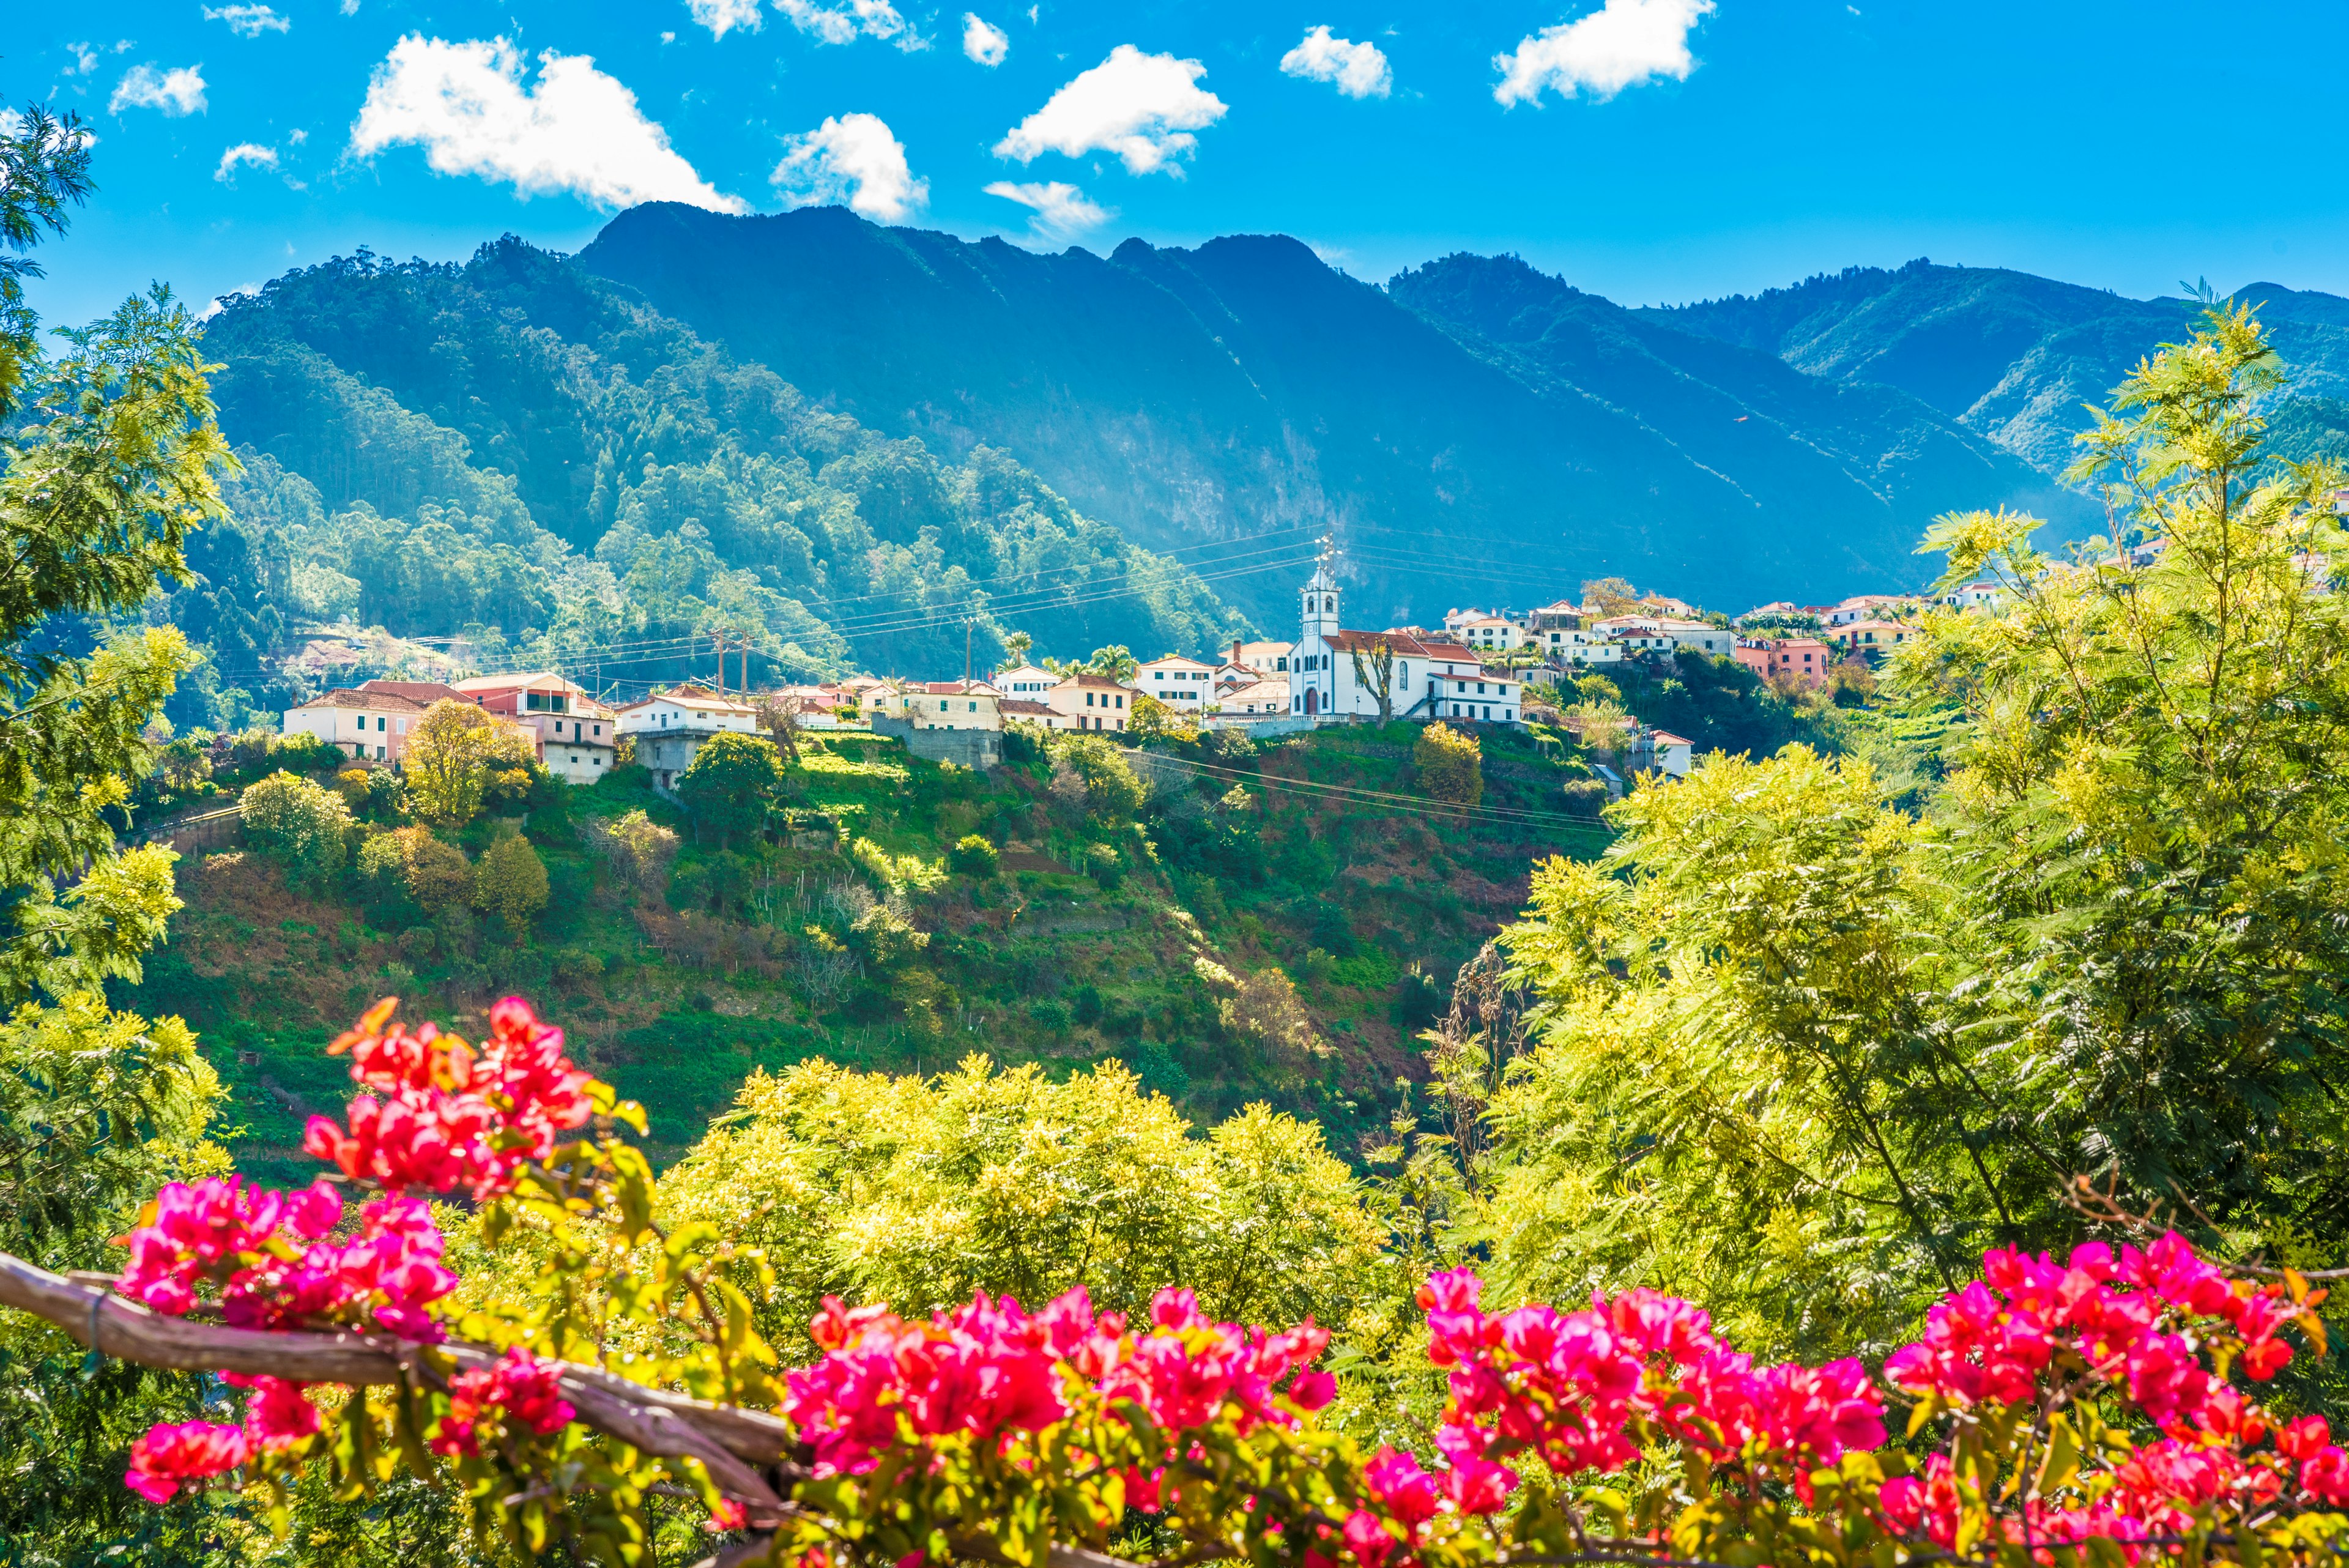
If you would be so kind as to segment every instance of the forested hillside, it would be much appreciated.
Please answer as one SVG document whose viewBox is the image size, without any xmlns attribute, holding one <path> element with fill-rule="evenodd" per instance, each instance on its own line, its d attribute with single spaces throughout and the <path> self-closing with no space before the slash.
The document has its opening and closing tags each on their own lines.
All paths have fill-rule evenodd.
<svg viewBox="0 0 2349 1568">
<path fill-rule="evenodd" d="M 480 662 L 597 662 L 605 676 L 647 680 L 686 672 L 698 631 L 719 623 L 753 634 L 753 679 L 802 678 L 862 669 L 934 676 L 961 670 L 966 617 L 976 624 L 978 657 L 991 662 L 1010 623 L 1049 646 L 1210 649 L 1242 624 L 1194 574 L 1084 515 L 1001 452 L 975 447 L 950 463 L 814 406 L 765 368 L 741 362 L 566 262 L 509 239 L 486 246 L 466 265 L 389 265 L 367 254 L 291 274 L 226 306 L 205 328 L 222 431 L 247 461 L 224 489 L 233 521 L 198 535 L 190 555 L 199 582 L 175 597 L 171 614 L 214 651 L 213 666 L 176 703 L 175 717 L 222 728 L 286 700 L 270 659 L 303 623 L 382 627 L 397 637 L 467 637 Z"/>
<path fill-rule="evenodd" d="M 2087 406 L 2101 406 L 2135 364 L 2162 343 L 2183 341 L 2199 320 L 2202 301 L 2174 297 L 2140 300 L 2005 269 L 1940 265 L 1920 260 L 1897 269 L 1852 268 L 1764 293 L 1640 312 L 1647 318 L 1681 331 L 1777 355 L 1795 369 L 1844 384 L 1872 383 L 1901 389 L 2051 473 L 2058 473 L 2077 456 L 2072 437 L 2088 427 Z M 2261 283 L 2237 289 L 2230 300 L 2258 307 L 2278 353 L 2292 369 L 2297 398 L 2338 398 L 2349 391 L 2349 299 Z"/>
<path fill-rule="evenodd" d="M 741 218 L 654 202 L 619 214 L 578 257 L 581 268 L 626 283 L 667 313 L 873 427 L 957 452 L 979 442 L 1009 452 L 1081 504 L 1155 547 L 1249 537 L 1288 524 L 1335 531 L 1371 624 L 1422 621 L 1479 597 L 1542 603 L 1587 578 L 1616 572 L 1711 604 L 1785 593 L 1806 598 L 1916 586 L 1913 540 L 1933 512 L 1953 504 L 2028 504 L 2069 523 L 2075 500 L 2000 449 L 1899 393 L 1806 389 L 1765 352 L 1702 354 L 1588 296 L 1576 311 L 1552 308 L 1570 289 L 1546 278 L 1537 347 L 1509 321 L 1526 269 L 1509 262 L 1442 264 L 1443 286 L 1406 276 L 1386 291 L 1346 276 L 1285 235 L 1226 236 L 1185 251 L 1129 240 L 1105 258 L 1075 248 L 1054 256 L 865 221 L 838 207 Z M 1288 583 L 1274 577 L 1231 589 L 1263 619 L 1285 613 Z"/>
</svg>

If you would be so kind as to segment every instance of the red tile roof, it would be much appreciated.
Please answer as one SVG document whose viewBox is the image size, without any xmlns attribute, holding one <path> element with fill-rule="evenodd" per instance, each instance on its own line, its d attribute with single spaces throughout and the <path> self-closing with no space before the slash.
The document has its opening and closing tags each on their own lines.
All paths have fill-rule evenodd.
<svg viewBox="0 0 2349 1568">
<path fill-rule="evenodd" d="M 388 691 L 347 689 L 336 689 L 295 706 L 304 709 L 328 708 L 393 712 L 421 712 L 428 705 Z"/>
<path fill-rule="evenodd" d="M 357 691 L 367 693 L 385 693 L 403 698 L 422 706 L 440 701 L 451 700 L 473 703 L 476 699 L 444 683 L 430 681 L 411 681 L 376 679 L 364 682 Z"/>
<path fill-rule="evenodd" d="M 1350 655 L 1358 649 L 1367 654 L 1376 641 L 1385 641 L 1397 657 L 1475 662 L 1481 655 L 1460 644 L 1445 641 L 1428 641 L 1403 632 L 1372 632 L 1354 630 L 1338 630 L 1327 639 L 1336 651 Z"/>
</svg>

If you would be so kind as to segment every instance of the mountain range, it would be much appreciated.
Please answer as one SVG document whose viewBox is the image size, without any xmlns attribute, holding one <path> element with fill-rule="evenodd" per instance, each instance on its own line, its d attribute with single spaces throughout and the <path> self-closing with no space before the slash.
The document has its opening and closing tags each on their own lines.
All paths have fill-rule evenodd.
<svg viewBox="0 0 2349 1568">
<path fill-rule="evenodd" d="M 2014 505 L 2075 536 L 2102 526 L 2102 507 L 2063 477 L 2075 431 L 2139 356 L 2189 331 L 2197 300 L 2137 300 L 2010 271 L 1913 263 L 1675 307 L 1625 308 L 1508 256 L 1449 255 L 1370 286 L 1281 235 L 1051 254 L 868 222 L 837 207 L 742 218 L 658 202 L 624 212 L 574 258 L 501 239 L 463 265 L 390 264 L 366 254 L 293 273 L 228 306 L 207 327 L 223 429 L 249 460 L 231 489 L 237 526 L 207 536 L 172 613 L 215 647 L 219 689 L 269 682 L 272 656 L 305 620 L 379 625 L 400 636 L 460 636 L 494 657 L 602 666 L 647 680 L 689 671 L 713 625 L 750 628 L 766 673 L 816 673 L 858 666 L 946 676 L 1025 629 L 1045 649 L 1078 654 L 1102 641 L 1201 653 L 1241 629 L 1288 630 L 1294 587 L 1320 537 L 1335 543 L 1356 624 L 1427 623 L 1464 603 L 1539 604 L 1611 574 L 1721 608 L 1921 586 L 1938 568 L 1912 552 L 1930 518 L 1949 509 Z M 2349 450 L 2349 299 L 2259 284 L 2234 296 L 2259 304 L 2296 384 L 2271 412 L 2292 455 Z"/>
</svg>

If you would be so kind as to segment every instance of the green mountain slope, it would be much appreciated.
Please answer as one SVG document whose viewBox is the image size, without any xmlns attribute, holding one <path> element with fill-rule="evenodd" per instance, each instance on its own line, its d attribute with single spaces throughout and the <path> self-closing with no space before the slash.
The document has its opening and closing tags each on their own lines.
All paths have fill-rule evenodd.
<svg viewBox="0 0 2349 1568">
<path fill-rule="evenodd" d="M 955 463 L 817 408 L 764 367 L 743 363 L 563 260 L 505 239 L 460 266 L 386 265 L 365 254 L 289 275 L 220 313 L 206 333 L 223 430 L 252 459 L 229 491 L 237 523 L 198 549 L 199 583 L 173 613 L 220 618 L 212 602 L 251 561 L 269 562 L 245 607 L 275 618 L 215 655 L 214 686 L 268 680 L 267 633 L 306 620 L 382 626 L 398 637 L 467 635 L 493 656 L 597 666 L 605 676 L 648 680 L 687 672 L 695 637 L 713 624 L 749 628 L 759 639 L 753 678 L 799 677 L 857 668 L 940 676 L 961 670 L 968 618 L 987 660 L 1014 624 L 1048 647 L 1211 649 L 1244 625 L 1195 575 L 1087 517 L 999 451 L 971 447 Z"/>
<path fill-rule="evenodd" d="M 2201 306 L 2182 297 L 2139 300 L 2004 269 L 1935 265 L 1920 260 L 1897 269 L 1853 268 L 1764 293 L 1639 312 L 1646 319 L 1678 330 L 1775 354 L 1797 369 L 1844 383 L 1877 383 L 1904 390 L 2050 473 L 2060 472 L 2073 456 L 2072 436 L 2087 426 L 2085 404 L 2100 404 L 2137 360 L 2164 342 L 2181 340 Z M 2259 305 L 2302 394 L 2337 397 L 2349 393 L 2349 300 L 2261 283 L 2238 290 L 2231 299 Z"/>
<path fill-rule="evenodd" d="M 1283 236 L 1236 236 L 1182 251 L 1128 241 L 1109 256 L 1032 254 L 1004 244 L 872 224 L 835 208 L 739 219 L 657 202 L 623 213 L 579 255 L 580 267 L 626 285 L 664 312 L 870 426 L 952 451 L 980 442 L 1009 452 L 1076 502 L 1154 546 L 1247 538 L 1294 523 L 1331 529 L 1347 547 L 1361 613 L 1376 620 L 1427 620 L 1478 595 L 1524 602 L 1615 571 L 1723 604 L 1767 588 L 1808 597 L 1915 583 L 1920 570 L 1907 554 L 1932 513 L 2044 494 L 2044 479 L 1907 399 L 1845 399 L 1826 439 L 1789 416 L 1802 399 L 1767 354 L 1724 357 L 1699 369 L 1648 350 L 1628 364 L 1616 353 L 1634 327 L 1618 311 L 1575 354 L 1534 357 L 1461 325 L 1477 311 L 1415 309 L 1408 276 L 1385 291 L 1344 276 Z M 1273 576 L 1231 592 L 1268 621 L 1286 617 L 1290 582 Z M 1495 264 L 1454 280 L 1515 289 L 1510 268 Z"/>
</svg>

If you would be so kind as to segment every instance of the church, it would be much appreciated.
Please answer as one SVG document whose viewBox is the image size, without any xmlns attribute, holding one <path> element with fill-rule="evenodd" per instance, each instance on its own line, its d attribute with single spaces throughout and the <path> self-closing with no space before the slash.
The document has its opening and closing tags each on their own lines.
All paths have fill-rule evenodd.
<svg viewBox="0 0 2349 1568">
<path fill-rule="evenodd" d="M 1474 649 L 1455 642 L 1426 639 L 1410 633 L 1345 630 L 1340 625 L 1340 591 L 1324 562 L 1302 589 L 1301 634 L 1291 658 L 1288 675 L 1291 715 L 1378 720 L 1382 686 L 1394 718 L 1423 722 L 1437 721 L 1513 723 L 1520 722 L 1522 683 L 1516 677 L 1488 674 Z M 1380 670 L 1379 644 L 1386 649 L 1386 669 Z"/>
</svg>

